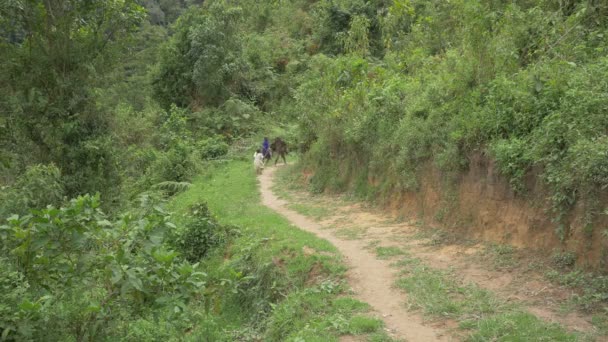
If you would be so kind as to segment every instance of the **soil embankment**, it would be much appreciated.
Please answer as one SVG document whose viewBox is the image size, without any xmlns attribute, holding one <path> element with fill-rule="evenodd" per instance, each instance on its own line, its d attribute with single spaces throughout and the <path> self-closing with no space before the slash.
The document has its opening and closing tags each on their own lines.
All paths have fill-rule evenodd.
<svg viewBox="0 0 608 342">
<path fill-rule="evenodd" d="M 532 249 L 550 255 L 556 252 L 575 252 L 577 265 L 594 268 L 608 264 L 608 248 L 601 228 L 608 227 L 608 215 L 599 215 L 591 224 L 587 222 L 586 209 L 582 201 L 569 212 L 563 215 L 563 222 L 557 223 L 553 219 L 557 214 L 551 210 L 548 193 L 536 176 L 532 173 L 526 177 L 526 194 L 516 195 L 505 178 L 500 175 L 492 161 L 483 155 L 476 155 L 471 157 L 469 169 L 451 181 L 446 181 L 444 176 L 432 165 L 426 165 L 420 173 L 420 191 L 410 192 L 394 193 L 388 202 L 392 214 L 421 219 L 439 224 L 462 235 L 475 239 Z M 564 236 L 563 242 L 556 232 L 561 223 Z"/>
</svg>

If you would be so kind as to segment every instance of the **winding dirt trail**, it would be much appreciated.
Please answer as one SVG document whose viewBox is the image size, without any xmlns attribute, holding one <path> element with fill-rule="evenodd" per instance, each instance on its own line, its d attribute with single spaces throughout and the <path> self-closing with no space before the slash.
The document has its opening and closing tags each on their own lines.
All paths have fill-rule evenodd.
<svg viewBox="0 0 608 342">
<path fill-rule="evenodd" d="M 287 218 L 295 225 L 320 237 L 329 241 L 342 253 L 349 268 L 347 276 L 356 298 L 371 305 L 376 312 L 384 321 L 391 335 L 410 341 L 450 341 L 451 339 L 442 328 L 425 325 L 422 316 L 407 311 L 404 304 L 407 299 L 406 295 L 393 287 L 398 271 L 390 266 L 390 261 L 377 259 L 375 255 L 366 249 L 366 241 L 341 239 L 314 221 L 288 208 L 286 201 L 279 198 L 272 192 L 273 174 L 277 168 L 267 168 L 259 178 L 263 204 L 274 210 Z"/>
<path fill-rule="evenodd" d="M 462 242 L 440 239 L 428 235 L 429 230 L 419 228 L 416 221 L 405 222 L 401 219 L 396 220 L 383 211 L 371 210 L 362 203 L 345 202 L 340 197 L 325 195 L 317 196 L 281 188 L 276 188 L 289 202 L 278 197 L 273 191 L 275 168 L 267 168 L 259 178 L 263 204 L 283 215 L 295 225 L 332 243 L 344 257 L 348 267 L 347 278 L 356 298 L 371 305 L 377 316 L 383 320 L 391 336 L 412 342 L 419 341 L 459 341 L 467 339 L 467 333 L 460 330 L 458 321 L 450 318 L 435 318 L 423 317 L 420 311 L 408 310 L 410 304 L 406 293 L 394 287 L 394 282 L 402 276 L 399 269 L 392 263 L 395 259 L 378 257 L 378 248 L 396 247 L 405 251 L 432 269 L 448 271 L 460 284 L 472 284 L 490 292 L 501 302 L 514 304 L 544 321 L 558 324 L 569 331 L 584 334 L 591 340 L 608 341 L 607 337 L 592 324 L 593 315 L 574 310 L 564 310 L 563 304 L 578 295 L 573 290 L 547 281 L 542 266 L 533 266 L 537 262 L 533 257 L 517 254 L 491 254 L 496 253 L 485 244 L 477 242 Z M 355 338 L 344 337 L 342 342 L 359 341 Z M 306 214 L 302 215 L 293 208 Z"/>
</svg>

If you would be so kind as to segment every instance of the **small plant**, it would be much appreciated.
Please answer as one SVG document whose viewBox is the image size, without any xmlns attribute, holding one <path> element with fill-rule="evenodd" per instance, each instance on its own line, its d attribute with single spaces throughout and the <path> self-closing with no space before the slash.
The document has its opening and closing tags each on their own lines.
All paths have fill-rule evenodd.
<svg viewBox="0 0 608 342">
<path fill-rule="evenodd" d="M 154 185 L 150 188 L 153 190 L 159 190 L 163 192 L 168 196 L 174 196 L 174 195 L 187 190 L 192 184 L 188 182 L 165 181 Z"/>
<path fill-rule="evenodd" d="M 443 206 L 437 210 L 434 216 L 434 219 L 438 222 L 444 222 L 445 218 L 446 220 L 446 215 L 448 214 L 449 210 L 447 207 Z"/>
<path fill-rule="evenodd" d="M 500 269 L 505 268 L 511 268 L 515 267 L 519 265 L 515 248 L 509 245 L 499 244 L 492 244 L 486 247 L 486 253 L 492 257 L 493 263 L 495 267 Z"/>
<path fill-rule="evenodd" d="M 567 272 L 562 272 L 555 270 L 548 271 L 545 275 L 548 279 L 564 286 L 577 290 L 577 292 L 570 300 L 581 309 L 590 312 L 600 310 L 604 310 L 605 304 L 608 300 L 608 276 L 604 275 L 589 273 L 579 269 L 575 269 Z"/>
<path fill-rule="evenodd" d="M 415 234 L 415 238 L 420 239 L 428 239 L 427 244 L 431 246 L 439 246 L 448 243 L 453 237 L 446 231 L 442 229 L 430 229 L 424 228 Z"/>
<path fill-rule="evenodd" d="M 379 259 L 388 259 L 392 257 L 405 254 L 405 253 L 401 248 L 392 246 L 388 247 L 384 247 L 380 246 L 376 248 L 376 255 L 377 255 Z"/>
<path fill-rule="evenodd" d="M 309 216 L 318 221 L 325 217 L 329 216 L 331 213 L 331 209 L 325 206 L 316 205 L 312 205 L 301 203 L 290 204 L 289 208 L 294 210 L 303 215 Z"/>
<path fill-rule="evenodd" d="M 349 240 L 354 240 L 361 239 L 368 229 L 364 227 L 351 227 L 349 228 L 341 228 L 336 231 L 336 236 Z"/>
<path fill-rule="evenodd" d="M 181 323 L 178 318 L 187 308 L 189 303 L 197 302 L 206 296 L 206 275 L 199 270 L 197 264 L 191 264 L 179 258 L 177 253 L 165 245 L 167 231 L 175 227 L 168 219 L 169 215 L 157 206 L 141 208 L 140 212 L 127 212 L 119 221 L 111 222 L 101 210 L 99 196 L 86 195 L 71 200 L 66 206 L 58 208 L 50 206 L 21 217 L 17 215 L 10 217 L 7 224 L 0 226 L 0 264 L 5 274 L 0 284 L 0 325 L 2 339 L 15 340 L 93 340 L 108 336 L 115 340 L 120 333 L 114 328 L 124 321 L 135 323 L 141 318 L 141 313 L 152 309 L 158 315 L 171 312 L 169 322 Z M 4 305 L 10 305 L 8 316 Z"/>
<path fill-rule="evenodd" d="M 355 316 L 350 319 L 349 325 L 348 332 L 353 334 L 370 333 L 375 332 L 382 328 L 384 325 L 383 321 L 379 319 L 365 316 Z"/>
<path fill-rule="evenodd" d="M 566 252 L 555 252 L 552 256 L 551 258 L 553 265 L 562 270 L 571 268 L 575 265 L 576 259 L 576 254 L 573 252 L 564 251 Z"/>
</svg>

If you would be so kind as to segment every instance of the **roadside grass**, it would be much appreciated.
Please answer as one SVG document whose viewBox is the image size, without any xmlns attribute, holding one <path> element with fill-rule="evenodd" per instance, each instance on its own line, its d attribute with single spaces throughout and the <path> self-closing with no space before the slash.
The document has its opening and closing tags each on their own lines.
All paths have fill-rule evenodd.
<svg viewBox="0 0 608 342">
<path fill-rule="evenodd" d="M 338 228 L 334 233 L 336 236 L 347 240 L 357 240 L 363 238 L 367 231 L 367 229 L 363 227 L 359 227 L 355 226 L 355 227 L 342 228 Z"/>
<path fill-rule="evenodd" d="M 379 259 L 389 259 L 396 256 L 403 255 L 405 254 L 404 250 L 398 247 L 392 246 L 387 247 L 379 246 L 375 248 L 375 250 L 376 254 Z"/>
<path fill-rule="evenodd" d="M 453 241 L 451 235 L 447 231 L 440 229 L 428 227 L 424 226 L 424 223 L 417 222 L 415 225 L 418 229 L 416 233 L 413 236 L 414 239 L 421 240 L 427 240 L 423 245 L 430 246 L 437 246 L 447 244 Z"/>
<path fill-rule="evenodd" d="M 598 314 L 592 317 L 592 323 L 598 330 L 599 335 L 603 336 L 608 335 L 608 318 L 606 314 L 602 314 Z"/>
<path fill-rule="evenodd" d="M 369 306 L 345 295 L 347 291 L 344 275 L 346 269 L 336 249 L 330 243 L 291 225 L 286 219 L 261 204 L 255 175 L 249 161 L 231 161 L 215 165 L 211 164 L 206 172 L 196 179 L 188 190 L 174 197 L 167 207 L 174 212 L 175 221 L 187 222 L 189 209 L 195 203 L 206 202 L 220 223 L 241 227 L 242 234 L 229 243 L 225 249 L 214 253 L 201 262 L 208 275 L 210 283 L 232 284 L 231 291 L 218 293 L 214 302 L 201 309 L 205 314 L 201 322 L 193 323 L 193 330 L 200 331 L 214 327 L 213 340 L 221 341 L 242 340 L 287 341 L 337 341 L 340 335 L 370 334 L 385 338 L 382 321 L 367 315 Z M 305 247 L 319 252 L 311 255 L 304 252 Z M 195 340 L 203 335 L 192 334 L 188 339 Z"/>
<path fill-rule="evenodd" d="M 563 328 L 556 324 L 552 324 L 543 322 L 533 315 L 522 311 L 510 311 L 486 318 L 476 323 L 477 331 L 470 336 L 469 341 L 474 342 L 497 341 L 589 341 L 586 337 L 565 332 Z"/>
<path fill-rule="evenodd" d="M 350 217 L 346 216 L 339 215 L 332 217 L 331 223 L 335 225 L 339 225 L 343 227 L 349 226 L 353 226 L 354 224 L 353 220 Z"/>
<path fill-rule="evenodd" d="M 330 208 L 312 205 L 301 203 L 295 203 L 290 205 L 287 207 L 301 214 L 312 218 L 317 221 L 318 221 L 331 215 L 332 212 Z"/>
<path fill-rule="evenodd" d="M 365 249 L 371 250 L 371 249 L 375 250 L 375 249 L 381 242 L 381 240 L 377 239 L 376 239 L 369 241 L 364 248 Z"/>
<path fill-rule="evenodd" d="M 568 299 L 561 303 L 561 309 L 565 312 L 569 312 L 579 310 L 585 313 L 593 315 L 592 323 L 598 330 L 600 336 L 608 335 L 608 310 L 606 306 L 608 299 L 608 275 L 604 274 L 593 273 L 579 268 L 575 265 L 576 255 L 570 252 L 555 251 L 549 258 L 533 253 L 527 255 L 508 245 L 489 244 L 479 257 L 489 259 L 495 269 L 513 270 L 517 268 L 542 274 L 551 283 L 570 289 L 571 294 Z M 520 267 L 527 261 L 526 267 Z"/>
<path fill-rule="evenodd" d="M 406 256 L 392 265 L 401 268 L 403 273 L 396 282 L 396 286 L 408 294 L 408 307 L 413 310 L 419 310 L 430 317 L 442 319 L 452 319 L 458 321 L 460 329 L 469 334 L 467 341 L 587 341 L 590 337 L 568 332 L 560 325 L 547 323 L 528 313 L 522 308 L 517 305 L 505 302 L 499 299 L 489 291 L 481 288 L 474 284 L 461 282 L 449 271 L 434 269 L 423 264 L 419 259 Z"/>
<path fill-rule="evenodd" d="M 300 162 L 298 164 L 298 156 L 292 158 L 288 158 L 288 165 L 280 168 L 275 171 L 275 179 L 272 191 L 280 197 L 290 198 L 290 192 L 298 191 L 307 192 L 307 186 L 302 178 Z"/>
<path fill-rule="evenodd" d="M 498 270 L 508 270 L 517 268 L 521 266 L 521 262 L 520 262 L 516 248 L 509 245 L 499 244 L 494 243 L 486 244 L 484 251 L 481 253 L 481 257 L 488 259 L 491 261 L 493 267 Z"/>
<path fill-rule="evenodd" d="M 545 274 L 546 278 L 555 283 L 566 287 L 576 291 L 574 295 L 569 300 L 575 307 L 588 313 L 594 313 L 599 317 L 595 320 L 599 322 L 608 320 L 608 308 L 606 304 L 608 301 L 608 275 L 602 274 L 595 274 L 573 267 L 569 269 L 562 269 L 549 266 Z M 598 328 L 602 328 L 605 324 L 600 324 Z M 604 327 L 603 331 L 608 332 Z"/>
</svg>

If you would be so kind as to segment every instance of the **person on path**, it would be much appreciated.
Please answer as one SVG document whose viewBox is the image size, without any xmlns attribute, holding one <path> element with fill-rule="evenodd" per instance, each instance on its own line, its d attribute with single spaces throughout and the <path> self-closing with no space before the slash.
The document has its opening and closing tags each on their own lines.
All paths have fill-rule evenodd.
<svg viewBox="0 0 608 342">
<path fill-rule="evenodd" d="M 264 168 L 263 156 L 260 150 L 258 148 L 254 154 L 254 167 L 256 171 L 256 174 L 261 174 Z"/>
<path fill-rule="evenodd" d="M 267 153 L 270 146 L 270 145 L 269 141 L 267 137 L 264 137 L 263 143 L 262 146 L 262 154 L 265 156 Z"/>
<path fill-rule="evenodd" d="M 280 158 L 284 159 L 283 160 L 284 164 L 288 164 L 286 162 L 286 155 L 288 152 L 287 148 L 287 144 L 279 137 L 278 136 L 270 146 L 274 154 L 278 155 L 277 156 L 275 162 L 275 166 Z"/>
</svg>

